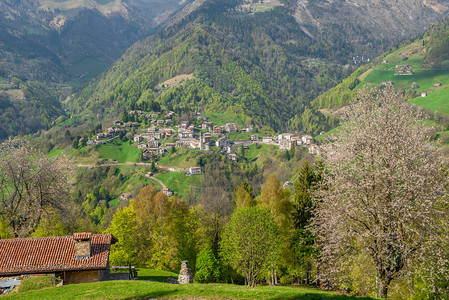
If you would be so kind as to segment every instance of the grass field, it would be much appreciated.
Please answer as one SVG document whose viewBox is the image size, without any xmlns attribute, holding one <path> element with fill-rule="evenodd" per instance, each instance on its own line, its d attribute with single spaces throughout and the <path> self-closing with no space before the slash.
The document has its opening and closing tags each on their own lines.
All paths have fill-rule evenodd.
<svg viewBox="0 0 449 300">
<path fill-rule="evenodd" d="M 431 93 L 426 97 L 419 97 L 411 100 L 410 102 L 422 107 L 435 111 L 439 111 L 439 112 L 444 114 L 449 115 L 449 89 L 444 89 L 446 90 L 443 90 Z"/>
<path fill-rule="evenodd" d="M 138 280 L 148 280 L 166 283 L 169 276 L 171 276 L 175 279 L 178 279 L 178 275 L 179 274 L 168 271 L 160 270 L 149 269 L 145 269 L 137 268 L 138 276 Z"/>
<path fill-rule="evenodd" d="M 253 133 L 249 132 L 248 133 L 244 132 L 242 133 L 235 133 L 229 134 L 227 135 L 228 139 L 232 141 L 241 140 L 250 140 L 251 135 L 255 135 L 257 133 Z M 259 136 L 263 136 L 261 135 L 259 134 Z"/>
<path fill-rule="evenodd" d="M 377 85 L 383 82 L 390 81 L 394 83 L 395 87 L 403 89 L 410 89 L 413 82 L 418 83 L 419 87 L 415 90 L 419 91 L 426 90 L 435 90 L 442 89 L 448 86 L 449 80 L 449 70 L 416 70 L 413 75 L 397 76 L 394 75 L 395 71 L 393 70 L 373 70 L 366 76 L 365 80 L 358 85 L 357 88 L 361 88 L 368 83 L 372 83 Z M 433 87 L 433 84 L 438 82 L 443 83 L 442 86 L 437 88 Z"/>
<path fill-rule="evenodd" d="M 188 168 L 196 164 L 192 161 L 190 159 L 189 153 L 177 153 L 175 154 L 169 155 L 164 157 L 159 160 L 158 164 L 169 167 L 186 168 Z"/>
<path fill-rule="evenodd" d="M 163 182 L 166 186 L 174 191 L 176 196 L 180 197 L 184 197 L 188 195 L 192 188 L 199 187 L 201 179 L 202 179 L 202 175 L 184 176 L 185 172 L 169 172 L 165 173 L 162 173 L 155 176 L 155 177 Z"/>
<path fill-rule="evenodd" d="M 53 149 L 46 155 L 49 157 L 54 157 L 59 156 L 65 153 L 65 149 Z"/>
<path fill-rule="evenodd" d="M 227 123 L 234 123 L 239 125 L 244 126 L 245 124 L 244 120 L 235 115 L 226 114 L 220 113 L 205 113 L 204 116 L 208 118 L 208 120 L 214 124 L 215 125 L 219 125 L 221 126 L 226 124 Z"/>
<path fill-rule="evenodd" d="M 251 288 L 244 286 L 225 284 L 196 284 L 176 285 L 158 282 L 142 281 L 104 281 L 104 282 L 76 284 L 31 291 L 20 293 L 13 293 L 5 298 L 8 299 L 268 299 L 282 299 L 286 300 L 297 299 L 363 299 L 323 291 L 312 288 L 295 286 L 259 286 L 255 288 Z"/>
<path fill-rule="evenodd" d="M 127 142 L 123 143 L 115 141 L 113 143 L 99 146 L 96 149 L 99 155 L 99 158 L 108 159 L 116 161 L 120 163 L 129 162 L 137 162 L 141 151 Z"/>
<path fill-rule="evenodd" d="M 388 63 L 386 64 L 380 64 L 375 67 L 378 68 L 393 68 L 397 65 L 403 65 L 405 64 L 410 65 L 414 68 L 418 68 L 422 66 L 423 57 L 425 54 L 425 46 L 423 46 L 423 40 L 418 40 L 410 44 L 405 47 L 398 49 L 394 51 L 385 57 Z M 401 54 L 406 56 L 407 58 L 406 60 L 402 60 L 400 56 Z"/>
<path fill-rule="evenodd" d="M 245 151 L 245 158 L 246 158 L 250 161 L 256 161 L 260 156 L 262 154 L 277 152 L 278 147 L 272 145 L 262 144 L 258 144 L 261 146 L 258 150 L 257 148 L 257 144 L 254 144 L 249 146 L 249 150 Z"/>
<path fill-rule="evenodd" d="M 313 138 L 317 141 L 322 141 L 324 140 L 329 136 L 333 134 L 337 134 L 338 133 L 339 127 L 335 127 L 337 128 L 334 128 L 327 132 L 321 135 L 316 136 Z"/>
</svg>

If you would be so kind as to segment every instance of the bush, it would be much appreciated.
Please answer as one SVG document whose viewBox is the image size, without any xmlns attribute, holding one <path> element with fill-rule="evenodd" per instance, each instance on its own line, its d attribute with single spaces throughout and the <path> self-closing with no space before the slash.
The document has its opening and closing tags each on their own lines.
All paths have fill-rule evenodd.
<svg viewBox="0 0 449 300">
<path fill-rule="evenodd" d="M 215 257 L 213 251 L 210 247 L 206 247 L 198 253 L 196 263 L 196 268 L 195 281 L 203 283 L 216 282 L 220 275 L 219 261 Z"/>
<path fill-rule="evenodd" d="M 60 279 L 53 276 L 38 276 L 36 277 L 29 277 L 22 280 L 22 281 L 18 287 L 18 292 L 24 292 L 32 290 L 37 290 L 45 288 L 52 287 L 56 285 L 61 281 Z"/>
<path fill-rule="evenodd" d="M 287 275 L 283 276 L 280 279 L 280 283 L 283 284 L 291 284 L 292 282 L 292 278 L 289 276 L 285 276 Z"/>
</svg>

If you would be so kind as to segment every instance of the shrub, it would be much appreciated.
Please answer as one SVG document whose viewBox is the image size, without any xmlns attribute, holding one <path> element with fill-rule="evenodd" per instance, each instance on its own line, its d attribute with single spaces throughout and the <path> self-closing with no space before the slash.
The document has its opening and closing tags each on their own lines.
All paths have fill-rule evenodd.
<svg viewBox="0 0 449 300">
<path fill-rule="evenodd" d="M 280 278 L 280 283 L 283 284 L 291 284 L 292 282 L 292 278 L 289 276 L 285 275 Z"/>
<path fill-rule="evenodd" d="M 198 253 L 196 263 L 196 268 L 195 281 L 204 283 L 215 282 L 219 278 L 220 274 L 220 269 L 218 260 L 215 257 L 213 251 L 210 247 L 206 247 Z"/>
<path fill-rule="evenodd" d="M 23 279 L 19 286 L 18 287 L 18 291 L 20 292 L 24 292 L 32 290 L 37 290 L 45 288 L 52 287 L 56 285 L 61 281 L 60 279 L 53 276 L 39 276 L 35 277 L 30 277 Z"/>
</svg>

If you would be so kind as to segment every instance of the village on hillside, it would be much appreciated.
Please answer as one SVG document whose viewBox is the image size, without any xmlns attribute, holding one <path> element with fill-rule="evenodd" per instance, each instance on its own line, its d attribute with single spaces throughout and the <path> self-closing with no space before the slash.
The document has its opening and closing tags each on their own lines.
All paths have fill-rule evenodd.
<svg viewBox="0 0 449 300">
<path fill-rule="evenodd" d="M 236 162 L 238 158 L 236 151 L 241 147 L 248 148 L 248 146 L 257 143 L 275 145 L 281 150 L 291 150 L 297 146 L 307 147 L 309 152 L 314 155 L 318 154 L 318 149 L 311 135 L 302 135 L 291 133 L 284 133 L 273 136 L 261 136 L 254 125 L 240 126 L 234 123 L 227 123 L 221 126 L 211 122 L 205 117 L 197 113 L 193 121 L 179 120 L 173 111 L 162 113 L 149 113 L 138 110 L 131 110 L 127 114 L 141 120 L 146 120 L 146 122 L 124 122 L 120 120 L 113 121 L 113 125 L 103 131 L 88 139 L 87 145 L 102 145 L 123 135 L 129 135 L 135 147 L 142 150 L 142 156 L 144 160 L 155 159 L 162 156 L 170 150 L 182 147 L 204 151 L 210 151 L 213 147 L 220 148 L 223 154 L 227 154 L 228 159 Z M 230 140 L 229 134 L 246 133 L 246 139 Z M 146 127 L 142 123 L 148 124 Z"/>
</svg>

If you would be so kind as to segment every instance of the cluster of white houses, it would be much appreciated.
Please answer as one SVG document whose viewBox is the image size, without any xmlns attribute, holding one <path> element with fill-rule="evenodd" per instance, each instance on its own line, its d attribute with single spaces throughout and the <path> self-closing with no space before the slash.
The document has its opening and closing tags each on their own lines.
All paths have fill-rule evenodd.
<svg viewBox="0 0 449 300">
<path fill-rule="evenodd" d="M 254 132 L 254 125 L 247 125 L 239 130 L 235 123 L 228 123 L 222 126 L 216 125 L 208 121 L 203 117 L 198 117 L 198 120 L 205 120 L 197 128 L 188 121 L 183 121 L 177 122 L 173 120 L 175 113 L 171 112 L 161 115 L 154 113 L 147 113 L 137 110 L 128 112 L 129 115 L 143 116 L 147 119 L 151 119 L 151 124 L 147 129 L 141 130 L 133 136 L 134 145 L 139 149 L 143 149 L 143 157 L 146 159 L 156 156 L 162 155 L 168 150 L 172 148 L 186 147 L 206 151 L 210 150 L 214 146 L 220 148 L 229 155 L 230 160 L 236 160 L 236 155 L 232 153 L 233 142 L 227 138 L 226 134 L 230 134 L 240 132 L 250 133 Z M 289 133 L 285 133 L 271 137 L 261 137 L 257 134 L 250 135 L 248 143 L 260 143 L 278 145 L 281 150 L 291 150 L 294 146 L 305 145 L 310 149 L 314 148 L 312 136 L 308 135 L 298 136 L 300 135 Z M 133 128 L 138 129 L 142 124 L 135 122 L 124 123 L 120 121 L 114 121 L 113 126 L 107 128 L 105 132 L 98 133 L 95 139 L 88 139 L 88 145 L 98 145 L 103 144 L 109 139 L 115 138 L 123 132 L 128 132 Z M 176 126 L 170 127 L 166 125 L 177 123 Z"/>
</svg>

